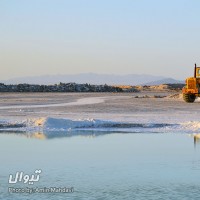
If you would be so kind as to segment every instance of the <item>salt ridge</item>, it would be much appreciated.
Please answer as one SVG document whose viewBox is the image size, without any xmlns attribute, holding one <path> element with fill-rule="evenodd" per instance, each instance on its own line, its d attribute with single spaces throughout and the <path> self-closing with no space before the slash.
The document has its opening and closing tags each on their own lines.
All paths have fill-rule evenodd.
<svg viewBox="0 0 200 200">
<path fill-rule="evenodd" d="M 79 119 L 75 120 L 62 118 L 56 118 L 46 117 L 48 118 L 43 118 L 29 119 L 20 121 L 4 120 L 0 120 L 0 131 L 2 132 L 6 130 L 18 130 L 30 133 L 33 132 L 38 132 L 61 131 L 83 130 L 106 131 L 129 132 L 154 132 L 163 133 L 168 132 L 191 133 L 195 133 L 200 132 L 200 121 L 190 121 L 182 123 L 171 124 L 167 123 L 136 123 L 132 122 L 114 121 L 105 120 L 97 119 Z"/>
</svg>

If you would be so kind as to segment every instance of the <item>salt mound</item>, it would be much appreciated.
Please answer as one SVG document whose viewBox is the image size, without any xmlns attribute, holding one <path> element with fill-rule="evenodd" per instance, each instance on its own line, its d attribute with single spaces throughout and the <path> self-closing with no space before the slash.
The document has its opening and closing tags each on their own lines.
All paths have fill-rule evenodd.
<svg viewBox="0 0 200 200">
<path fill-rule="evenodd" d="M 148 122 L 150 123 L 118 121 L 114 121 L 95 119 L 79 119 L 75 120 L 62 118 L 54 118 L 49 117 L 45 118 L 40 118 L 23 120 L 23 121 L 0 120 L 0 131 L 11 130 L 17 130 L 22 131 L 28 133 L 32 133 L 31 137 L 41 138 L 45 139 L 45 133 L 60 132 L 58 131 L 65 133 L 70 131 L 71 132 L 78 130 L 106 131 L 118 131 L 138 133 L 139 132 L 170 132 L 193 133 L 200 132 L 200 121 L 188 121 L 183 123 L 169 124 L 165 122 L 163 123 L 156 123 Z"/>
<path fill-rule="evenodd" d="M 175 99 L 182 99 L 183 95 L 178 93 L 179 94 L 173 94 L 166 97 L 166 98 Z"/>
<path fill-rule="evenodd" d="M 67 119 L 59 118 L 54 118 L 49 117 L 45 118 L 33 119 L 30 123 L 30 121 L 27 123 L 28 127 L 40 127 L 44 129 L 54 130 L 58 130 L 65 129 L 63 130 L 75 128 L 92 127 L 97 126 L 103 123 L 105 123 L 105 121 L 92 119 L 88 119 L 80 120 L 82 119 L 76 120 Z"/>
<path fill-rule="evenodd" d="M 170 87 L 166 84 L 160 84 L 162 85 L 158 85 L 150 86 L 151 89 L 160 90 L 168 90 L 169 88 Z"/>
<path fill-rule="evenodd" d="M 186 129 L 194 131 L 199 131 L 200 129 L 200 122 L 198 121 L 191 121 L 183 123 L 182 122 L 181 127 L 184 129 Z"/>
<path fill-rule="evenodd" d="M 34 125 L 37 126 L 43 126 L 46 121 L 46 118 L 38 118 L 40 119 L 36 119 L 34 122 Z"/>
</svg>

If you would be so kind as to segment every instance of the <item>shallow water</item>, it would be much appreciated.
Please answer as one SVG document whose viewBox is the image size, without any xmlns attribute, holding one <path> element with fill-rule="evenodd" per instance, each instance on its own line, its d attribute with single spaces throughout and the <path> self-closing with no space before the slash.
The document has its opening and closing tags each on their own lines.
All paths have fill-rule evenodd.
<svg viewBox="0 0 200 200">
<path fill-rule="evenodd" d="M 13 134 L 3 133 L 0 134 L 0 161 L 1 165 L 0 176 L 0 198 L 5 200 L 10 199 L 20 200 L 27 199 L 124 199 L 182 199 L 199 199 L 200 195 L 199 191 L 200 187 L 200 143 L 194 144 L 194 139 L 186 134 L 164 133 L 125 133 L 108 133 L 84 134 L 81 136 L 80 131 L 78 136 L 64 137 L 55 137 L 50 139 L 44 138 L 39 139 L 26 137 L 24 134 L 11 133 Z M 8 192 L 8 187 L 74 187 L 74 193 L 51 193 L 17 194 Z M 23 183 L 9 184 L 8 183 L 10 173 L 14 175 L 17 171 L 32 174 L 37 168 L 42 170 L 40 180 L 32 185 L 28 185 Z"/>
</svg>

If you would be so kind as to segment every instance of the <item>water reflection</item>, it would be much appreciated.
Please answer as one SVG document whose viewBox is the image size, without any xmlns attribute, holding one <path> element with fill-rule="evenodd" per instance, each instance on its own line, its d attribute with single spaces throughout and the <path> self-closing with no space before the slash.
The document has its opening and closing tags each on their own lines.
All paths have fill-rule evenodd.
<svg viewBox="0 0 200 200">
<path fill-rule="evenodd" d="M 109 134 L 124 133 L 124 134 L 128 132 L 118 131 L 108 131 L 110 132 L 104 131 L 86 130 L 77 130 L 75 131 L 56 131 L 38 132 L 33 132 L 33 133 L 22 131 L 6 131 L 0 132 L 0 134 L 13 135 L 15 135 L 30 138 L 41 139 L 39 140 L 51 139 L 67 137 L 81 136 L 84 137 L 94 137 L 101 136 Z"/>
<path fill-rule="evenodd" d="M 50 139 L 63 138 L 68 138 L 77 136 L 93 138 L 93 137 L 97 137 L 106 135 L 111 134 L 131 134 L 135 133 L 139 134 L 143 134 L 143 132 L 129 132 L 120 130 L 106 131 L 101 130 L 97 130 L 91 129 L 93 130 L 86 129 L 88 130 L 80 130 L 62 131 L 56 131 L 34 132 L 18 131 L 10 130 L 4 131 L 0 131 L 0 134 L 13 135 L 20 136 L 32 139 L 46 140 Z M 190 137 L 193 137 L 194 145 L 195 148 L 197 146 L 195 145 L 200 145 L 200 133 L 198 134 L 189 134 Z M 156 134 L 154 133 L 160 134 L 157 132 L 152 132 L 147 134 Z"/>
<path fill-rule="evenodd" d="M 200 144 L 200 132 L 199 134 L 195 134 L 193 135 L 194 139 L 194 146 L 197 146 L 195 145 Z"/>
</svg>

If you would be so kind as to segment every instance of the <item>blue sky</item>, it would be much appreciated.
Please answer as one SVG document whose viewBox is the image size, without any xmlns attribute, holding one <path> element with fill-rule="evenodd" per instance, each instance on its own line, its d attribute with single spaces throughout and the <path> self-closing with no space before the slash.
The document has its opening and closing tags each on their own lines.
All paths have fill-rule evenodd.
<svg viewBox="0 0 200 200">
<path fill-rule="evenodd" d="M 61 74 L 84 73 L 92 72 L 97 73 L 134 74 L 150 74 L 167 76 L 179 79 L 183 79 L 193 75 L 193 65 L 196 61 L 200 66 L 200 55 L 199 51 L 200 37 L 199 15 L 200 1 L 196 0 L 167 0 L 165 1 L 155 0 L 55 0 L 0 0 L 0 67 L 1 71 L 0 76 L 0 80 L 14 77 L 42 75 L 49 74 Z"/>
</svg>

